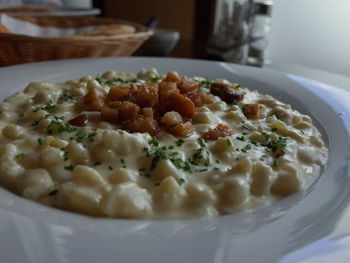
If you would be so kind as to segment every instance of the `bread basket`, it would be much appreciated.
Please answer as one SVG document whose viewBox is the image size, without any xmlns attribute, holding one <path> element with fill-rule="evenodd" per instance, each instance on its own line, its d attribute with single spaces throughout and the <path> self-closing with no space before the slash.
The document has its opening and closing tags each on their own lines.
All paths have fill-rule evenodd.
<svg viewBox="0 0 350 263">
<path fill-rule="evenodd" d="M 152 31 L 143 26 L 138 24 L 114 19 L 93 17 L 63 17 L 41 16 L 12 16 L 18 19 L 41 26 L 61 28 L 65 29 L 70 28 L 77 28 L 89 26 L 96 26 L 118 24 L 129 25 L 135 27 L 135 32 L 131 34 L 127 34 L 108 36 L 65 37 L 36 37 L 25 35 L 10 33 L 0 33 L 0 66 L 10 65 L 30 62 L 51 60 L 75 58 L 91 57 L 127 56 L 131 55 L 140 45 L 152 35 Z"/>
</svg>

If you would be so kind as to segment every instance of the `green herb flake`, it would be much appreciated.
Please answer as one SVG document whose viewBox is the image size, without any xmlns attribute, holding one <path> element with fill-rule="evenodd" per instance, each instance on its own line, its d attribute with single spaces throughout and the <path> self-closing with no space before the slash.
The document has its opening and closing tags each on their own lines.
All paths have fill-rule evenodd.
<svg viewBox="0 0 350 263">
<path fill-rule="evenodd" d="M 43 139 L 39 137 L 37 140 L 37 141 L 39 145 L 43 145 Z"/>
<path fill-rule="evenodd" d="M 101 162 L 98 161 L 96 162 L 92 165 L 97 166 L 101 165 Z"/>
<path fill-rule="evenodd" d="M 127 168 L 126 163 L 125 165 L 125 161 L 122 157 L 122 159 L 120 159 L 121 165 L 122 163 L 122 168 Z"/>
<path fill-rule="evenodd" d="M 24 158 L 24 153 L 19 153 L 21 154 L 17 154 L 15 157 L 15 158 L 20 160 Z"/>
<path fill-rule="evenodd" d="M 227 137 L 226 142 L 228 146 L 232 146 L 232 143 L 230 139 L 228 138 Z"/>
<path fill-rule="evenodd" d="M 64 166 L 64 169 L 67 170 L 73 170 L 74 169 L 74 165 L 71 164 L 67 166 Z"/>
<path fill-rule="evenodd" d="M 73 100 L 77 99 L 76 98 L 73 94 L 68 91 L 70 90 L 64 89 L 62 92 L 62 93 L 59 99 L 57 100 L 60 102 L 68 101 Z"/>
<path fill-rule="evenodd" d="M 38 125 L 40 121 L 35 121 L 31 123 L 31 126 L 37 126 Z"/>
<path fill-rule="evenodd" d="M 204 138 L 200 137 L 198 138 L 197 139 L 198 144 L 202 147 L 206 147 L 206 140 Z"/>
<path fill-rule="evenodd" d="M 66 161 L 69 159 L 69 155 L 68 150 L 67 152 L 65 148 L 60 149 L 63 151 L 63 160 Z"/>
<path fill-rule="evenodd" d="M 89 133 L 87 137 L 90 138 L 91 138 L 97 135 L 97 132 L 95 131 L 93 131 Z"/>
<path fill-rule="evenodd" d="M 33 112 L 37 112 L 41 110 L 50 110 L 56 107 L 56 106 L 53 102 L 52 100 L 49 100 L 47 104 L 43 106 L 38 106 L 34 108 Z"/>
<path fill-rule="evenodd" d="M 287 144 L 287 138 L 281 136 L 276 140 L 271 140 L 266 143 L 261 145 L 264 146 L 268 148 L 270 150 L 274 152 L 275 151 L 278 149 L 285 147 Z"/>
<path fill-rule="evenodd" d="M 113 170 L 113 167 L 112 166 L 108 166 L 109 171 L 110 170 Z"/>
<path fill-rule="evenodd" d="M 237 136 L 236 139 L 241 141 L 245 141 L 245 137 L 243 136 Z"/>
<path fill-rule="evenodd" d="M 182 139 L 180 139 L 176 141 L 176 146 L 180 146 L 186 142 Z"/>
<path fill-rule="evenodd" d="M 62 116 L 53 116 L 52 115 L 53 119 L 46 129 L 46 130 L 48 134 L 51 134 L 55 131 L 59 132 L 57 133 L 68 132 L 73 132 L 77 130 L 75 127 L 73 127 L 67 123 L 66 123 L 63 121 L 64 117 Z"/>
<path fill-rule="evenodd" d="M 159 146 L 159 142 L 155 137 L 151 137 L 153 138 L 151 139 L 147 142 L 151 145 L 158 147 Z"/>
<path fill-rule="evenodd" d="M 201 81 L 198 83 L 200 87 L 202 87 L 207 89 L 211 88 L 210 87 L 213 82 L 214 81 L 208 80 L 207 79 L 202 81 Z"/>
<path fill-rule="evenodd" d="M 76 138 L 74 139 L 78 142 L 82 142 L 85 138 L 87 138 L 88 135 L 85 133 L 77 133 L 74 137 Z"/>
<path fill-rule="evenodd" d="M 264 132 L 260 134 L 266 139 L 266 140 L 270 138 L 270 135 Z"/>
<path fill-rule="evenodd" d="M 178 181 L 178 183 L 180 186 L 184 184 L 185 182 L 186 181 L 182 178 L 181 177 Z"/>
<path fill-rule="evenodd" d="M 50 196 L 54 196 L 58 194 L 59 192 L 59 190 L 57 189 L 53 189 L 55 190 L 50 191 L 48 195 Z"/>
</svg>

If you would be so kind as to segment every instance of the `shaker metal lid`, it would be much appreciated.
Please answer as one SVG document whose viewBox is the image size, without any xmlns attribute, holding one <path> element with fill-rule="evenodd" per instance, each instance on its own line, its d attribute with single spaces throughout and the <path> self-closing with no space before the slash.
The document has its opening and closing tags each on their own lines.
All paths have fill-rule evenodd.
<svg viewBox="0 0 350 263">
<path fill-rule="evenodd" d="M 260 15 L 271 16 L 272 11 L 273 1 L 265 1 L 260 3 L 256 3 L 255 2 L 253 11 L 254 10 L 253 14 L 256 15 Z"/>
</svg>

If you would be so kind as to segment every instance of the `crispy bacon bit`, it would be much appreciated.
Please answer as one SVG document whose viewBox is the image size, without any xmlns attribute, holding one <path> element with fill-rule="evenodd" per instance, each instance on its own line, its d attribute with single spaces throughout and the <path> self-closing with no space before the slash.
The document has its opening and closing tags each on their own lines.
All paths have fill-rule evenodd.
<svg viewBox="0 0 350 263">
<path fill-rule="evenodd" d="M 262 118 L 262 112 L 259 104 L 247 104 L 243 106 L 243 112 L 245 116 L 249 119 L 257 120 Z"/>
<path fill-rule="evenodd" d="M 82 114 L 68 121 L 69 124 L 74 126 L 78 126 L 80 127 L 86 125 L 86 124 L 88 120 L 88 116 L 86 114 Z"/>
<path fill-rule="evenodd" d="M 121 101 L 112 101 L 114 102 L 110 102 L 109 101 L 108 106 L 111 108 L 117 109 L 122 106 L 123 102 Z"/>
<path fill-rule="evenodd" d="M 160 122 L 170 127 L 183 122 L 183 120 L 181 116 L 178 112 L 172 111 L 165 113 L 161 119 L 160 118 Z"/>
<path fill-rule="evenodd" d="M 156 120 L 154 120 L 154 119 L 142 116 L 140 116 L 136 118 L 136 119 L 124 122 L 123 125 L 123 129 L 125 129 L 131 132 L 148 133 L 153 136 L 154 135 L 156 135 L 159 131 L 159 129 Z"/>
<path fill-rule="evenodd" d="M 155 135 L 159 130 L 158 124 L 169 132 L 180 137 L 188 137 L 193 133 L 193 129 L 191 119 L 195 114 L 197 108 L 214 102 L 210 95 L 198 92 L 199 85 L 194 81 L 180 77 L 175 73 L 169 72 L 165 78 L 159 83 L 147 83 L 143 84 L 131 83 L 127 86 L 115 86 L 110 88 L 107 94 L 102 90 L 95 88 L 90 88 L 87 94 L 83 97 L 84 107 L 83 109 L 89 111 L 99 111 L 101 114 L 101 120 L 113 123 L 118 124 L 132 132 L 148 132 Z M 213 94 L 219 94 L 227 99 L 237 95 L 237 94 L 230 91 L 222 92 L 220 84 L 212 86 Z"/>
<path fill-rule="evenodd" d="M 112 108 L 106 107 L 101 110 L 101 119 L 102 121 L 106 121 L 114 123 L 117 123 L 118 119 L 118 110 Z"/>
<path fill-rule="evenodd" d="M 104 106 L 104 102 L 102 100 L 98 99 L 99 100 L 96 100 L 86 105 L 85 108 L 86 111 L 100 111 Z"/>
<path fill-rule="evenodd" d="M 142 115 L 146 117 L 153 118 L 154 118 L 154 114 L 153 109 L 152 107 L 145 107 L 143 108 L 142 109 Z"/>
<path fill-rule="evenodd" d="M 159 97 L 160 103 L 166 103 L 168 98 L 175 94 L 179 94 L 180 92 L 176 85 L 176 83 L 172 82 L 161 82 L 163 83 L 159 83 Z"/>
<path fill-rule="evenodd" d="M 127 99 L 129 94 L 130 94 L 130 88 L 128 87 L 111 87 L 106 97 L 107 100 L 110 101 L 118 101 L 125 100 Z"/>
<path fill-rule="evenodd" d="M 100 99 L 101 95 L 96 89 L 92 89 L 88 91 L 88 92 L 83 98 L 84 103 L 87 104 L 93 103 L 95 101 Z"/>
<path fill-rule="evenodd" d="M 220 137 L 224 137 L 232 135 L 235 133 L 232 129 L 227 126 L 222 124 L 218 124 L 216 128 L 213 129 L 208 131 L 208 132 L 204 134 L 203 138 L 207 140 L 216 140 Z"/>
<path fill-rule="evenodd" d="M 196 109 L 194 103 L 188 98 L 180 94 L 178 94 L 171 97 L 171 101 L 169 101 L 169 107 L 166 109 L 170 111 L 172 111 L 171 110 L 179 112 L 182 116 L 186 117 L 191 118 L 195 115 Z"/>
<path fill-rule="evenodd" d="M 189 121 L 188 121 L 184 123 L 179 123 L 172 127 L 168 129 L 169 132 L 174 135 L 180 137 L 189 137 L 193 132 L 193 127 L 191 122 Z"/>
<path fill-rule="evenodd" d="M 174 72 L 168 72 L 166 78 L 162 81 L 165 82 L 176 82 L 174 83 L 179 84 L 181 82 L 181 78 Z"/>
<path fill-rule="evenodd" d="M 193 92 L 197 90 L 199 86 L 198 85 L 196 82 L 190 80 L 186 80 L 184 79 L 179 83 L 178 88 L 179 89 L 181 93 L 189 93 Z"/>
<path fill-rule="evenodd" d="M 157 84 L 144 84 L 140 86 L 139 85 L 135 93 L 136 101 L 137 104 L 141 107 L 152 107 L 156 105 L 158 101 L 158 89 Z"/>
<path fill-rule="evenodd" d="M 134 119 L 138 116 L 140 109 L 140 107 L 132 102 L 124 101 L 120 107 L 118 109 L 118 121 L 121 122 L 128 120 L 132 120 Z"/>
<path fill-rule="evenodd" d="M 195 94 L 190 94 L 188 95 L 189 97 L 197 108 L 207 104 L 212 104 L 214 102 L 212 98 L 208 95 L 204 93 L 193 93 Z"/>
<path fill-rule="evenodd" d="M 104 102 L 103 103 L 104 97 L 104 95 L 99 91 L 95 88 L 91 89 L 90 89 L 87 94 L 83 97 L 83 101 L 85 104 L 85 110 L 90 111 L 99 111 L 103 108 Z"/>
<path fill-rule="evenodd" d="M 215 83 L 211 84 L 210 92 L 214 95 L 218 96 L 219 97 L 224 101 L 227 103 L 234 103 L 240 101 L 242 101 L 244 97 L 244 94 L 231 88 L 226 84 L 222 83 Z"/>
</svg>

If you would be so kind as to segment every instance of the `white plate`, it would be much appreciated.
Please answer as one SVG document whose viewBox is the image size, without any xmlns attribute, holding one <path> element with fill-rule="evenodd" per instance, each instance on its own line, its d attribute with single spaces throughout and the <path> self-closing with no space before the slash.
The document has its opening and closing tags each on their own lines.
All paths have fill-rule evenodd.
<svg viewBox="0 0 350 263">
<path fill-rule="evenodd" d="M 350 143 L 349 139 L 350 129 L 350 93 L 320 83 L 294 76 L 256 68 L 244 67 L 231 64 L 196 60 L 148 58 L 106 58 L 104 59 L 82 59 L 29 64 L 0 68 L 0 97 L 4 98 L 17 90 L 22 90 L 29 81 L 50 81 L 57 82 L 81 77 L 89 74 L 95 76 L 109 69 L 136 72 L 143 68 L 156 67 L 163 73 L 176 70 L 181 74 L 192 76 L 204 76 L 210 79 L 223 78 L 240 83 L 261 92 L 270 94 L 285 102 L 292 104 L 297 110 L 312 116 L 328 144 L 330 160 L 322 176 L 312 188 L 288 197 L 269 206 L 246 212 L 214 218 L 201 219 L 158 221 L 101 219 L 92 218 L 61 211 L 43 206 L 16 196 L 0 188 L 0 252 L 1 262 L 59 263 L 132 262 L 176 263 L 183 262 L 213 262 L 217 263 L 250 262 L 268 263 L 279 262 L 348 262 L 350 245 L 350 237 L 346 236 L 350 231 L 350 211 L 347 207 L 350 199 Z"/>
</svg>

